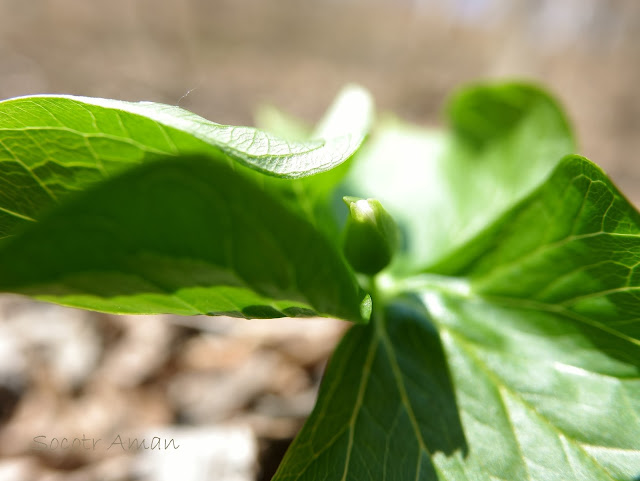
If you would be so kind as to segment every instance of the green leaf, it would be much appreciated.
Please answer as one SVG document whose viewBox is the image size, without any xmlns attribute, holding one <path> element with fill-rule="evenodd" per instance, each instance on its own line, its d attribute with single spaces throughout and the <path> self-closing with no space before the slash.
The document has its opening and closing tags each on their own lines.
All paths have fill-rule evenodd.
<svg viewBox="0 0 640 481">
<path fill-rule="evenodd" d="M 275 480 L 360 479 L 473 480 L 574 480 L 633 481 L 640 476 L 640 281 L 634 270 L 640 263 L 640 216 L 595 164 L 573 155 L 562 160 L 547 181 L 466 246 L 441 264 L 440 274 L 426 274 L 403 280 L 379 279 L 383 298 L 391 299 L 384 316 L 376 315 L 371 325 L 352 329 L 342 342 L 328 368 L 316 408 L 287 455 Z M 442 347 L 431 323 L 438 328 Z"/>
<path fill-rule="evenodd" d="M 637 271 L 640 260 L 640 215 L 596 165 L 578 156 L 570 156 L 563 159 L 547 182 L 528 198 L 491 226 L 466 248 L 454 254 L 432 270 L 444 274 L 471 278 L 474 290 L 486 297 L 513 302 L 525 302 L 536 308 L 555 311 L 616 334 L 619 339 L 640 339 L 640 276 Z"/>
<path fill-rule="evenodd" d="M 436 480 L 442 468 L 434 463 L 432 455 L 444 466 L 456 466 L 464 473 L 463 459 L 467 449 L 453 389 L 438 334 L 429 320 L 423 307 L 410 298 L 391 302 L 384 317 L 375 317 L 369 325 L 352 328 L 343 339 L 330 360 L 319 394 L 316 407 L 286 455 L 273 481 L 325 480 Z"/>
<path fill-rule="evenodd" d="M 626 353 L 623 347 L 630 344 L 640 348 L 640 278 L 636 271 L 640 261 L 640 215 L 596 165 L 578 156 L 569 156 L 563 159 L 547 182 L 480 235 L 476 240 L 433 268 L 436 273 L 469 277 L 474 291 L 493 302 L 554 313 L 571 319 L 593 338 L 593 342 L 624 361 L 637 363 L 640 357 Z"/>
<path fill-rule="evenodd" d="M 135 103 L 103 99 L 66 96 L 40 96 L 11 99 L 0 103 L 0 238 L 11 234 L 14 226 L 34 219 L 68 195 L 126 170 L 137 164 L 169 155 L 205 154 L 221 162 L 245 166 L 260 172 L 283 178 L 300 178 L 332 169 L 350 157 L 360 145 L 368 130 L 372 114 L 370 96 L 362 89 L 353 86 L 340 111 L 342 118 L 331 117 L 335 123 L 323 131 L 331 137 L 302 141 L 285 140 L 254 128 L 229 126 L 216 124 L 177 107 L 148 102 Z"/>
<path fill-rule="evenodd" d="M 322 313 L 355 320 L 361 319 L 360 304 L 364 296 L 338 250 L 320 233 L 312 197 L 305 199 L 311 207 L 302 209 L 297 181 L 284 178 L 309 176 L 320 179 L 302 185 L 328 188 L 321 172 L 347 160 L 366 135 L 372 115 L 371 99 L 363 89 L 353 86 L 344 91 L 330 110 L 314 140 L 284 140 L 257 129 L 215 124 L 176 107 L 145 102 L 135 103 L 76 97 L 26 97 L 0 102 L 0 228 L 1 288 L 69 305 L 113 312 L 221 313 L 251 317 L 272 317 Z M 184 154 L 206 154 L 208 161 L 184 160 Z M 202 179 L 187 170 L 193 162 Z M 171 156 L 181 160 L 175 165 L 164 160 Z M 165 182 L 166 192 L 161 192 L 158 182 Z M 128 170 L 142 168 L 127 178 Z M 146 176 L 156 181 L 146 187 Z M 140 177 L 140 186 L 130 180 Z"/>
<path fill-rule="evenodd" d="M 83 192 L 0 244 L 0 291 L 20 293 L 70 306 L 119 313 L 223 314 L 250 317 L 308 316 L 317 313 L 358 321 L 367 317 L 367 301 L 354 276 L 337 249 L 306 220 L 263 190 L 255 181 L 254 175 L 246 175 L 210 158 L 179 157 L 145 164 Z"/>
<path fill-rule="evenodd" d="M 332 194 L 351 168 L 352 158 L 350 158 L 328 171 L 298 179 L 281 179 L 273 177 L 264 179 L 264 186 L 285 201 L 297 207 L 300 213 L 313 222 L 317 229 L 324 231 L 331 239 L 339 239 L 340 227 L 333 215 L 336 202 L 342 206 L 341 199 L 334 198 Z M 259 125 L 268 130 L 288 139 L 307 140 L 315 138 L 331 138 L 343 131 L 354 130 L 350 126 L 354 121 L 354 116 L 358 117 L 356 123 L 361 123 L 363 132 L 368 132 L 373 113 L 372 102 L 368 99 L 368 95 L 360 86 L 348 85 L 342 89 L 320 122 L 311 132 L 298 121 L 272 108 L 259 110 Z"/>
<path fill-rule="evenodd" d="M 403 255 L 397 256 L 394 271 L 407 273 L 436 262 L 469 240 L 531 191 L 546 178 L 562 156 L 574 152 L 575 148 L 566 119 L 555 101 L 542 91 L 532 86 L 517 84 L 483 85 L 466 89 L 453 98 L 448 106 L 449 122 L 453 128 L 451 133 L 414 127 L 393 119 L 382 121 L 372 136 L 372 141 L 359 152 L 346 182 L 336 194 L 338 198 L 345 195 L 379 199 L 398 222 L 404 233 L 405 247 Z"/>
</svg>

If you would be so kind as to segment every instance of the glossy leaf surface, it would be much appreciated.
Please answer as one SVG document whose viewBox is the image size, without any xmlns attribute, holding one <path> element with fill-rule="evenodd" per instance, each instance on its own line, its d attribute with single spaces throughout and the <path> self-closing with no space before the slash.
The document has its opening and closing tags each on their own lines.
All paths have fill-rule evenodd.
<svg viewBox="0 0 640 481">
<path fill-rule="evenodd" d="M 640 280 L 634 273 L 640 262 L 640 216 L 599 169 L 587 160 L 574 156 L 563 159 L 546 182 L 470 243 L 440 265 L 439 274 L 429 273 L 403 280 L 384 278 L 379 283 L 391 298 L 403 292 L 372 325 L 353 329 L 338 348 L 327 372 L 316 409 L 289 452 L 275 480 L 361 479 L 436 480 L 599 480 L 634 481 L 640 473 L 640 304 L 637 298 Z"/>
<path fill-rule="evenodd" d="M 508 84 L 504 85 L 485 85 L 465 89 L 450 100 L 447 112 L 451 130 L 446 132 L 421 128 L 392 119 L 380 122 L 371 142 L 360 151 L 342 188 L 337 194 L 379 199 L 398 222 L 404 233 L 405 254 L 398 256 L 394 271 L 408 273 L 432 264 L 469 240 L 545 179 L 563 155 L 576 152 L 567 122 L 557 103 L 542 91 L 529 85 Z"/>
</svg>

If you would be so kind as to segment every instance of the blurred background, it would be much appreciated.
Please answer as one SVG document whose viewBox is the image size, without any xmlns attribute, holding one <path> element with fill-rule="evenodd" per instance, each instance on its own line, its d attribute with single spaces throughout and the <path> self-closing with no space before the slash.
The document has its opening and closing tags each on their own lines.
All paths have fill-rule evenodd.
<svg viewBox="0 0 640 481">
<path fill-rule="evenodd" d="M 640 164 L 634 160 L 640 147 L 640 5 L 637 0 L 347 0 L 261 2 L 257 0 L 0 0 L 0 98 L 48 92 L 137 100 L 152 100 L 181 106 L 219 123 L 252 124 L 256 107 L 270 103 L 310 123 L 315 122 L 343 84 L 356 81 L 372 91 L 379 111 L 392 111 L 404 119 L 424 125 L 440 125 L 442 104 L 453 88 L 472 81 L 501 78 L 540 81 L 561 100 L 574 124 L 582 154 L 602 165 L 636 205 L 640 205 Z M 333 320 L 244 321 L 221 318 L 119 317 L 69 310 L 8 296 L 0 297 L 0 480 L 219 480 L 267 480 L 311 408 L 326 359 L 345 327 Z M 173 440 L 181 448 L 164 450 L 127 449 L 130 439 Z M 87 438 L 82 449 L 61 449 L 59 441 Z"/>
</svg>

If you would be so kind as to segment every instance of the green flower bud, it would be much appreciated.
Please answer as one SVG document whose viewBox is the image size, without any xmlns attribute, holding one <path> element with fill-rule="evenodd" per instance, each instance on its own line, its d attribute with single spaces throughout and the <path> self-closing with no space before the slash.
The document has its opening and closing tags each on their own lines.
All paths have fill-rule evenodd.
<svg viewBox="0 0 640 481">
<path fill-rule="evenodd" d="M 386 211 L 377 199 L 363 199 L 352 197 L 343 197 L 344 201 L 350 209 L 350 214 L 347 220 L 344 233 L 343 248 L 345 256 L 355 271 L 372 276 L 376 274 L 389 264 L 397 247 L 399 237 L 397 225 L 391 215 Z"/>
</svg>

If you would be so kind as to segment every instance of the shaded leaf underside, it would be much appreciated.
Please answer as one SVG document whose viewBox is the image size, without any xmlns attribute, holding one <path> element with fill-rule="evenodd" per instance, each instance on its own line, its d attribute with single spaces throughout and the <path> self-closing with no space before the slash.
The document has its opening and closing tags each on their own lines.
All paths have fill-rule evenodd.
<svg viewBox="0 0 640 481">
<path fill-rule="evenodd" d="M 226 314 L 247 317 L 305 316 L 323 314 L 360 321 L 364 294 L 338 251 L 318 228 L 313 213 L 315 181 L 306 181 L 306 191 L 292 189 L 294 179 L 331 169 L 349 158 L 362 142 L 371 122 L 372 106 L 368 94 L 356 86 L 344 90 L 321 125 L 316 139 L 292 142 L 253 128 L 218 125 L 177 107 L 146 102 L 136 103 L 68 96 L 22 97 L 0 103 L 0 290 L 22 293 L 71 306 L 122 313 Z"/>
<path fill-rule="evenodd" d="M 51 212 L 18 236 L 6 239 L 0 248 L 0 290 L 25 294 L 71 306 L 122 313 L 228 314 L 249 317 L 274 317 L 319 314 L 326 314 L 357 321 L 361 319 L 361 304 L 365 296 L 347 265 L 331 243 L 316 232 L 313 226 L 276 201 L 250 179 L 238 174 L 226 165 L 198 157 L 181 157 L 147 164 L 101 184 Z"/>
<path fill-rule="evenodd" d="M 267 174 L 285 178 L 302 177 L 332 169 L 350 157 L 360 145 L 368 131 L 372 114 L 372 103 L 367 93 L 355 86 L 344 92 L 337 102 L 336 115 L 329 119 L 323 132 L 332 137 L 290 142 L 254 128 L 229 126 L 216 124 L 177 107 L 147 102 L 134 103 L 103 99 L 66 96 L 23 97 L 0 102 L 0 238 L 12 234 L 17 225 L 25 221 L 33 221 L 68 195 L 120 173 L 137 164 L 167 155 L 204 154 L 230 165 L 238 163 Z"/>
</svg>

